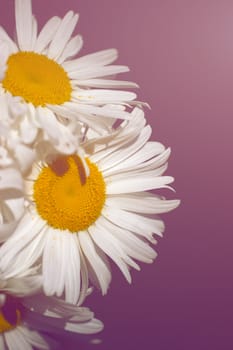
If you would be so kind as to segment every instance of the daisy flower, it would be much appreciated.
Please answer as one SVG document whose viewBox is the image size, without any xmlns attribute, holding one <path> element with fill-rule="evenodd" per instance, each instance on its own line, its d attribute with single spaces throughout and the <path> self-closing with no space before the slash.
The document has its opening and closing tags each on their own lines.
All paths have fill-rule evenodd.
<svg viewBox="0 0 233 350">
<path fill-rule="evenodd" d="M 2 27 L 0 27 L 0 94 L 9 94 L 19 98 L 26 108 L 26 113 L 21 120 L 23 129 L 30 126 L 35 130 L 41 130 L 55 143 L 59 145 L 61 136 L 67 133 L 65 126 L 73 120 L 97 129 L 106 128 L 106 117 L 123 118 L 129 118 L 129 113 L 123 109 L 117 107 L 133 104 L 136 95 L 131 92 L 116 90 L 108 90 L 115 88 L 136 87 L 133 83 L 108 79 L 109 76 L 128 71 L 127 66 L 111 65 L 117 59 L 117 52 L 114 48 L 75 58 L 82 46 L 82 39 L 80 35 L 71 36 L 78 21 L 78 15 L 70 11 L 63 18 L 51 17 L 38 34 L 37 22 L 32 12 L 31 0 L 15 0 L 16 41 L 13 41 Z M 65 154 L 74 152 L 72 135 L 67 135 L 66 140 L 61 146 Z M 34 132 L 34 138 L 38 134 Z"/>
<path fill-rule="evenodd" d="M 58 299 L 52 298 L 46 298 L 43 296 L 39 296 L 21 299 L 10 297 L 1 293 L 0 324 L 0 348 L 3 350 L 31 350 L 35 347 L 38 349 L 51 349 L 49 344 L 52 340 L 41 332 L 45 332 L 52 335 L 59 334 L 63 331 L 68 331 L 80 334 L 93 334 L 101 331 L 104 328 L 102 322 L 94 318 L 94 314 L 87 308 L 67 304 Z"/>
<path fill-rule="evenodd" d="M 169 188 L 169 184 L 173 182 L 173 177 L 163 175 L 171 151 L 158 142 L 149 141 L 151 134 L 151 127 L 147 125 L 142 110 L 135 108 L 132 112 L 130 121 L 124 121 L 108 135 L 95 139 L 87 139 L 82 145 L 85 161 L 89 169 L 88 174 L 83 159 L 77 153 L 70 156 L 59 156 L 49 164 L 41 163 L 34 166 L 26 187 L 26 195 L 31 197 L 22 219 L 13 234 L 0 250 L 0 267 L 8 278 L 11 274 L 10 270 L 19 272 L 35 264 L 42 263 L 42 281 L 45 294 L 62 296 L 64 291 L 66 300 L 75 304 L 79 297 L 80 289 L 85 290 L 89 279 L 100 287 L 104 295 L 106 293 L 111 279 L 111 273 L 108 261 L 108 256 L 117 264 L 128 281 L 131 282 L 129 268 L 141 269 L 133 259 L 150 264 L 157 255 L 148 242 L 157 243 L 152 234 L 161 236 L 164 229 L 164 224 L 156 215 L 171 210 L 178 206 L 179 200 L 167 200 L 148 191 L 164 188 Z"/>
</svg>

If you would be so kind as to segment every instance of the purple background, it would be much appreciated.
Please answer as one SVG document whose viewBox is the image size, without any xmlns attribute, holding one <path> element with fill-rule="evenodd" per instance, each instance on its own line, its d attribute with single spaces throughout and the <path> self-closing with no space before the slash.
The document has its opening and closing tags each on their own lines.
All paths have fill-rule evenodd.
<svg viewBox="0 0 233 350">
<path fill-rule="evenodd" d="M 57 14 L 63 16 L 70 8 L 81 14 L 78 30 L 84 37 L 83 54 L 111 47 L 118 47 L 120 55 L 118 63 L 130 65 L 131 72 L 120 77 L 139 82 L 138 99 L 147 101 L 151 107 L 147 112 L 148 121 L 153 125 L 153 137 L 173 149 L 167 174 L 175 177 L 176 195 L 167 192 L 167 197 L 172 198 L 176 196 L 182 200 L 182 205 L 174 212 L 164 215 L 166 230 L 164 238 L 160 240 L 157 249 L 159 256 L 153 265 L 141 264 L 142 272 L 133 272 L 133 283 L 130 287 L 117 270 L 113 268 L 113 281 L 108 295 L 102 298 L 97 291 L 87 302 L 95 311 L 97 316 L 105 322 L 105 331 L 96 337 L 102 339 L 102 345 L 89 345 L 85 337 L 79 348 L 79 340 L 72 336 L 66 343 L 69 349 L 120 349 L 197 350 L 233 350 L 233 327 L 232 231 L 232 177 L 233 79 L 233 1 L 223 0 L 90 0 L 33 1 L 34 12 L 42 25 L 50 16 Z M 13 1 L 5 0 L 1 2 L 0 23 L 12 33 L 13 13 Z"/>
</svg>

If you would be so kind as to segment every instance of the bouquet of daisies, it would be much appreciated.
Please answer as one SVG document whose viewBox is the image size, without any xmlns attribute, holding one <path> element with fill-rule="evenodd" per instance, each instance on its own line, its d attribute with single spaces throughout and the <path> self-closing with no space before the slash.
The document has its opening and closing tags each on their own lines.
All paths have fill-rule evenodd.
<svg viewBox="0 0 233 350">
<path fill-rule="evenodd" d="M 14 350 L 47 349 L 51 346 L 49 336 L 44 336 L 42 331 L 53 334 L 62 329 L 73 332 L 87 334 L 97 333 L 103 329 L 103 325 L 88 308 L 81 305 L 94 287 L 100 289 L 103 295 L 107 293 L 111 280 L 110 260 L 117 265 L 127 280 L 131 282 L 130 268 L 140 269 L 138 262 L 151 263 L 157 255 L 151 245 L 156 243 L 155 235 L 161 236 L 165 225 L 157 215 L 172 210 L 179 205 L 179 200 L 167 200 L 161 196 L 154 194 L 152 190 L 170 187 L 174 177 L 164 175 L 170 153 L 161 143 L 150 140 L 152 130 L 146 121 L 143 108 L 147 104 L 136 101 L 136 94 L 123 90 L 137 87 L 135 83 L 115 79 L 116 74 L 128 71 L 128 67 L 114 64 L 118 54 L 115 49 L 109 49 L 84 56 L 79 55 L 83 41 L 80 35 L 72 36 L 78 20 L 78 15 L 70 11 L 62 18 L 56 16 L 49 19 L 39 33 L 36 19 L 32 13 L 31 0 L 15 0 L 16 37 L 14 41 L 1 26 L 0 29 L 0 243 L 0 348 Z"/>
</svg>

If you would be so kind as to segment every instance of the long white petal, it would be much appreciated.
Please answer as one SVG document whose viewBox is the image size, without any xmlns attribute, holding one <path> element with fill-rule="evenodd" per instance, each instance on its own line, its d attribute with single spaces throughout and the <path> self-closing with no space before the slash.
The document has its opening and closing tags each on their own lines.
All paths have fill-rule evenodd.
<svg viewBox="0 0 233 350">
<path fill-rule="evenodd" d="M 108 234 L 103 227 L 99 226 L 97 222 L 96 223 L 94 228 L 90 227 L 89 228 L 88 230 L 91 236 L 94 241 L 99 247 L 101 249 L 113 260 L 120 269 L 129 283 L 131 283 L 131 278 L 127 264 L 126 264 L 122 258 L 124 256 L 122 251 L 120 247 L 115 243 L 117 242 L 113 240 L 115 239 L 109 239 L 109 235 Z"/>
<path fill-rule="evenodd" d="M 81 57 L 74 60 L 71 60 L 64 63 L 63 66 L 65 70 L 69 72 L 81 69 L 85 69 L 91 66 L 104 66 L 110 64 L 117 59 L 118 55 L 118 53 L 116 49 L 109 49 L 105 50 L 99 51 L 98 52 L 86 55 Z"/>
<path fill-rule="evenodd" d="M 141 235 L 147 236 L 145 235 L 151 236 L 154 232 L 160 236 L 164 229 L 164 226 L 161 220 L 149 218 L 144 216 L 133 213 L 128 212 L 124 210 L 113 208 L 108 208 L 103 211 L 103 215 L 116 225 Z"/>
<path fill-rule="evenodd" d="M 57 61 L 60 65 L 61 64 L 68 58 L 72 57 L 78 54 L 78 53 L 81 49 L 83 45 L 83 40 L 81 35 L 77 35 L 72 38 L 71 38 L 64 49 L 62 53 Z"/>
<path fill-rule="evenodd" d="M 143 129 L 137 139 L 134 143 L 128 145 L 126 144 L 121 148 L 110 155 L 106 157 L 98 163 L 99 168 L 103 171 L 114 166 L 119 163 L 128 158 L 133 154 L 137 152 L 148 140 L 151 135 L 152 131 L 151 127 L 149 125 Z"/>
<path fill-rule="evenodd" d="M 116 65 L 111 65 L 107 66 L 91 66 L 86 68 L 80 69 L 70 72 L 65 68 L 68 73 L 68 76 L 72 79 L 80 79 L 80 80 L 97 78 L 100 77 L 109 76 L 121 73 L 128 72 L 129 70 L 130 69 L 126 66 Z"/>
<path fill-rule="evenodd" d="M 72 34 L 77 23 L 78 19 L 78 15 L 73 13 L 72 11 L 69 11 L 62 20 L 60 24 L 58 29 L 55 34 L 53 40 L 52 40 L 47 53 L 50 58 L 54 59 L 58 59 L 64 49 Z"/>
<path fill-rule="evenodd" d="M 60 18 L 55 16 L 56 17 L 52 17 L 44 26 L 38 36 L 34 49 L 35 52 L 42 53 L 47 47 L 51 41 L 55 34 L 61 22 L 61 20 Z"/>
<path fill-rule="evenodd" d="M 61 238 L 62 232 L 48 227 L 47 237 L 43 253 L 42 271 L 43 277 L 43 285 L 45 294 L 49 296 L 54 295 L 57 290 L 57 285 L 59 280 L 60 268 L 60 256 Z"/>
<path fill-rule="evenodd" d="M 120 209 L 145 214 L 159 214 L 168 212 L 176 208 L 180 204 L 180 200 L 170 200 L 160 199 L 156 197 L 148 197 L 146 193 L 143 198 L 133 194 L 129 195 L 125 194 L 123 195 L 109 196 L 106 200 L 106 206 L 110 207 L 114 207 Z"/>
<path fill-rule="evenodd" d="M 169 176 L 162 176 L 156 177 L 148 176 L 145 174 L 146 175 L 140 178 L 140 176 L 136 177 L 133 177 L 129 179 L 125 178 L 118 181 L 111 182 L 111 179 L 108 179 L 108 182 L 106 182 L 106 193 L 109 194 L 114 194 L 129 193 L 149 190 L 161 188 L 170 188 L 170 187 L 166 186 L 174 181 L 173 177 Z"/>
<path fill-rule="evenodd" d="M 120 227 L 113 224 L 108 220 L 103 217 L 102 224 L 104 224 L 106 228 L 107 229 L 118 239 L 121 245 L 121 247 L 126 254 L 133 258 L 146 263 L 152 263 L 155 258 L 157 254 L 146 242 L 138 237 L 133 233 L 132 232 L 125 229 L 120 228 Z"/>
<path fill-rule="evenodd" d="M 6 343 L 9 349 L 10 350 L 33 350 L 32 346 L 28 343 L 23 335 L 18 331 L 17 327 L 12 330 L 8 332 L 5 332 L 5 337 Z"/>
<path fill-rule="evenodd" d="M 89 262 L 96 274 L 96 276 L 98 280 L 103 294 L 106 294 L 109 285 L 111 280 L 111 274 L 107 266 L 98 253 L 88 233 L 83 231 L 78 233 L 78 236 L 81 247 L 85 257 L 87 258 Z"/>
<path fill-rule="evenodd" d="M 6 345 L 4 339 L 4 335 L 0 334 L 0 349 L 5 350 L 7 350 Z"/>
<path fill-rule="evenodd" d="M 75 323 L 67 322 L 65 326 L 65 330 L 66 330 L 77 333 L 86 334 L 94 334 L 99 332 L 103 330 L 104 326 L 102 322 L 101 321 L 94 318 L 95 319 L 90 320 L 89 322 L 77 324 Z"/>
<path fill-rule="evenodd" d="M 128 102 L 133 100 L 136 98 L 136 94 L 131 92 L 114 90 L 97 90 L 93 89 L 89 90 L 83 90 L 79 89 L 79 90 L 75 92 L 76 91 L 73 92 L 72 97 L 76 97 L 78 103 L 78 101 L 83 102 L 87 102 L 91 104 L 93 104 L 98 103 L 99 105 L 104 104 L 115 104 L 124 102 Z"/>
<path fill-rule="evenodd" d="M 40 240 L 44 237 L 42 230 L 44 226 L 44 222 L 37 217 L 33 217 L 30 213 L 26 213 L 21 220 L 13 234 L 1 247 L 0 252 L 0 270 L 5 273 L 7 277 L 15 276 L 15 270 L 19 270 L 18 274 L 19 273 L 30 266 L 26 266 L 30 262 L 27 258 L 26 261 L 24 256 L 21 261 L 21 255 L 24 255 L 30 252 L 30 255 L 32 255 L 34 251 L 30 249 L 31 244 L 34 245 L 37 243 L 39 244 Z M 35 259 L 38 257 L 39 251 L 34 247 L 35 251 Z"/>
<path fill-rule="evenodd" d="M 33 28 L 33 22 L 31 0 L 16 0 L 15 3 L 15 12 L 16 28 L 18 44 L 21 51 L 30 51 L 31 49 L 32 38 Z"/>
<path fill-rule="evenodd" d="M 73 84 L 82 87 L 102 88 L 137 88 L 138 86 L 136 83 L 128 81 L 113 80 L 107 79 L 88 79 L 84 80 L 76 80 L 78 81 L 73 80 L 72 83 Z"/>
<path fill-rule="evenodd" d="M 80 257 L 78 249 L 77 250 L 76 238 L 75 234 L 67 233 L 66 238 L 66 248 L 69 248 L 66 252 L 67 259 L 65 260 L 69 259 L 69 265 L 67 269 L 66 269 L 65 292 L 65 296 L 66 302 L 73 303 L 71 304 L 75 304 L 77 303 L 79 298 L 81 281 L 80 278 Z M 67 260 L 66 263 L 67 265 Z"/>
<path fill-rule="evenodd" d="M 122 171 L 133 170 L 144 168 L 148 165 L 150 165 L 150 168 L 155 168 L 159 166 L 159 160 L 157 156 L 162 152 L 164 151 L 164 147 L 162 144 L 155 142 L 147 142 L 143 147 L 129 157 L 123 160 L 115 166 L 104 171 L 104 175 L 107 176 L 112 175 L 118 173 Z M 165 158 L 163 162 L 162 164 L 166 163 L 165 162 Z M 146 162 L 149 161 L 148 163 L 143 163 Z"/>
<path fill-rule="evenodd" d="M 32 32 L 31 39 L 30 50 L 34 51 L 35 44 L 37 39 L 37 33 L 38 27 L 36 18 L 33 15 L 32 18 Z"/>
<path fill-rule="evenodd" d="M 18 48 L 14 41 L 11 39 L 4 29 L 0 25 L 0 40 L 5 41 L 6 41 L 9 46 L 9 48 L 12 54 L 13 53 L 14 53 L 18 51 Z"/>
</svg>

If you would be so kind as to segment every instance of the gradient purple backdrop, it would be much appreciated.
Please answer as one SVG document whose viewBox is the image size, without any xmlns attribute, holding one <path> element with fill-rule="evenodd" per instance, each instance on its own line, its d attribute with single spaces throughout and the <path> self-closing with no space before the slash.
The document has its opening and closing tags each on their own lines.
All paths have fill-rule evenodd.
<svg viewBox="0 0 233 350">
<path fill-rule="evenodd" d="M 138 98 L 149 103 L 152 109 L 147 111 L 147 117 L 153 128 L 153 138 L 172 148 L 172 154 L 167 174 L 174 176 L 177 194 L 166 192 L 168 198 L 180 197 L 183 203 L 177 210 L 163 216 L 166 224 L 166 232 L 157 247 L 159 256 L 153 265 L 141 264 L 142 272 L 133 272 L 133 283 L 130 287 L 117 270 L 113 268 L 113 281 L 107 296 L 103 297 L 97 292 L 86 301 L 95 311 L 97 316 L 105 322 L 105 331 L 96 337 L 102 339 L 102 344 L 89 346 L 86 338 L 78 339 L 72 336 L 64 342 L 69 349 L 130 350 L 146 349 L 169 350 L 233 350 L 233 282 L 232 275 L 233 259 L 232 180 L 233 80 L 233 2 L 225 0 L 52 0 L 33 0 L 33 10 L 41 25 L 54 14 L 62 16 L 70 9 L 80 13 L 80 19 L 77 30 L 84 38 L 83 54 L 111 47 L 119 49 L 120 56 L 117 63 L 129 65 L 132 71 L 120 78 L 136 81 L 140 86 Z M 1 0 L 0 23 L 13 34 L 13 0 Z"/>
</svg>

